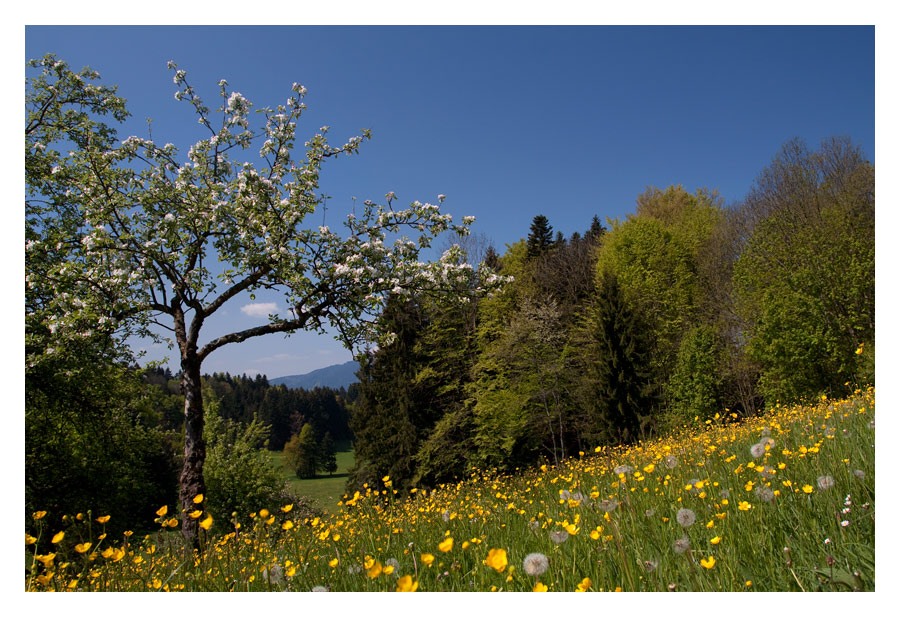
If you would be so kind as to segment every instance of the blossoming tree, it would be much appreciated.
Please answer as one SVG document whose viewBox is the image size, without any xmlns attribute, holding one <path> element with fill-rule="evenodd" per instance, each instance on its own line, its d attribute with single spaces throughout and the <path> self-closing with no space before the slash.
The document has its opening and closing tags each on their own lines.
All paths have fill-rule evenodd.
<svg viewBox="0 0 900 617">
<path fill-rule="evenodd" d="M 285 104 L 258 110 L 259 127 L 251 126 L 251 102 L 219 81 L 219 122 L 188 82 L 186 73 L 170 62 L 177 90 L 174 98 L 189 103 L 210 136 L 194 144 L 183 161 L 176 146 L 133 136 L 116 143 L 114 131 L 97 119 L 108 114 L 120 121 L 126 117 L 125 103 L 112 88 L 95 84 L 100 75 L 88 69 L 75 74 L 66 64 L 51 56 L 29 63 L 40 74 L 29 80 L 26 96 L 26 263 L 26 292 L 40 288 L 41 301 L 26 307 L 26 322 L 36 318 L 57 337 L 83 337 L 99 331 L 159 337 L 160 327 L 173 335 L 181 363 L 185 416 L 184 462 L 180 480 L 183 534 L 196 544 L 198 520 L 189 514 L 203 507 L 194 500 L 204 492 L 204 420 L 200 378 L 202 362 L 218 348 L 262 335 L 307 330 L 323 332 L 330 326 L 350 349 L 366 341 L 390 339 L 390 333 L 376 332 L 376 319 L 391 294 L 428 293 L 446 294 L 464 284 L 475 293 L 485 292 L 503 282 L 485 269 L 474 270 L 456 245 L 434 262 L 422 262 L 418 256 L 443 231 L 466 235 L 474 217 L 464 217 L 458 225 L 436 205 L 416 201 L 404 209 L 394 209 L 395 194 L 386 194 L 386 206 L 367 201 L 358 215 L 348 214 L 342 232 L 308 222 L 322 202 L 316 193 L 324 160 L 357 152 L 368 131 L 338 147 L 328 145 L 325 126 L 305 144 L 302 157 L 295 158 L 296 123 L 304 109 L 305 87 L 295 83 Z M 201 330 L 209 318 L 233 298 L 262 289 L 281 291 L 290 312 L 284 316 L 270 315 L 268 323 L 223 335 L 201 344 Z M 252 147 L 258 142 L 261 167 L 235 159 L 235 153 Z M 75 145 L 66 155 L 60 150 Z"/>
</svg>

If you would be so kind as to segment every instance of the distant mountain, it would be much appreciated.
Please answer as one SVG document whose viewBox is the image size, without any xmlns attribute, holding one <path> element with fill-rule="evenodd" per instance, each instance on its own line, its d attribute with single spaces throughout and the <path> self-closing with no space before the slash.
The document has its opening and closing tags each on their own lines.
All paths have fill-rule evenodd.
<svg viewBox="0 0 900 617">
<path fill-rule="evenodd" d="M 312 389 L 318 387 L 326 387 L 338 389 L 359 381 L 355 374 L 360 369 L 357 361 L 350 361 L 344 364 L 334 365 L 315 370 L 305 374 L 280 377 L 267 380 L 272 385 L 284 384 L 287 388 L 298 389 Z"/>
</svg>

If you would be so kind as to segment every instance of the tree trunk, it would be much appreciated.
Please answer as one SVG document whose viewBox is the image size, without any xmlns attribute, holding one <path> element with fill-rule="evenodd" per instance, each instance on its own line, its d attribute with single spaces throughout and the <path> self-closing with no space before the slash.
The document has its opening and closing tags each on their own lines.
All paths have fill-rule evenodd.
<svg viewBox="0 0 900 617">
<path fill-rule="evenodd" d="M 195 350 L 188 349 L 182 353 L 182 384 L 185 400 L 185 421 L 184 458 L 180 481 L 180 499 L 182 510 L 181 515 L 182 531 L 188 547 L 199 548 L 199 538 L 198 533 L 200 518 L 195 519 L 188 516 L 191 511 L 204 508 L 203 504 L 195 505 L 194 498 L 205 493 L 205 484 L 203 474 L 203 467 L 206 455 L 206 446 L 203 437 L 204 422 L 200 366 L 200 361 Z"/>
</svg>

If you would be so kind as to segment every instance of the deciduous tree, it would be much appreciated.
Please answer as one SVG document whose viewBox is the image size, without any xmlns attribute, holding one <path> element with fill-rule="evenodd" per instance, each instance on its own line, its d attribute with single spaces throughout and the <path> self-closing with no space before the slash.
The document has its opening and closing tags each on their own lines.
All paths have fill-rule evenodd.
<svg viewBox="0 0 900 617">
<path fill-rule="evenodd" d="M 373 325 L 389 293 L 402 295 L 414 290 L 439 291 L 473 276 L 474 269 L 463 261 L 459 250 L 448 250 L 437 262 L 425 263 L 418 256 L 445 230 L 467 235 L 473 217 L 464 217 L 459 226 L 436 205 L 414 201 L 408 208 L 394 209 L 395 193 L 387 193 L 385 206 L 367 200 L 360 211 L 347 214 L 343 231 L 312 223 L 312 215 L 320 209 L 319 178 L 326 159 L 356 153 L 369 131 L 338 146 L 328 144 L 325 126 L 306 142 L 295 159 L 296 125 L 305 108 L 306 88 L 295 83 L 285 104 L 257 110 L 258 125 L 251 124 L 252 102 L 220 80 L 218 109 L 210 110 L 187 80 L 187 73 L 170 62 L 178 99 L 190 105 L 209 136 L 195 143 L 183 157 L 176 146 L 134 136 L 116 144 L 113 130 L 95 120 L 104 112 L 119 121 L 127 115 L 124 102 L 111 89 L 94 83 L 99 77 L 93 70 L 75 74 L 62 62 L 51 56 L 29 63 L 32 74 L 26 90 L 26 258 L 38 269 L 27 273 L 26 286 L 40 277 L 45 295 L 40 317 L 58 337 L 77 337 L 99 328 L 124 334 L 157 335 L 163 328 L 177 345 L 185 402 L 184 464 L 180 480 L 183 530 L 188 541 L 195 541 L 198 521 L 189 516 L 196 495 L 204 492 L 203 465 L 206 453 L 200 372 L 203 361 L 218 348 L 262 335 L 307 330 L 323 332 L 330 326 L 348 347 L 378 336 Z M 268 323 L 218 336 L 201 345 L 202 326 L 229 301 L 263 289 L 281 291 L 288 313 L 270 316 Z M 258 143 L 261 168 L 235 155 Z M 416 233 L 415 241 L 401 235 L 405 229 Z"/>
</svg>

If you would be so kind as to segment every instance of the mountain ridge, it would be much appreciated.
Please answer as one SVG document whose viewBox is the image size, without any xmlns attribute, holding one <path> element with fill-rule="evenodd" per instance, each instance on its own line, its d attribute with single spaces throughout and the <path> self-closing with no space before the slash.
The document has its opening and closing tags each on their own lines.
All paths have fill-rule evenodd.
<svg viewBox="0 0 900 617">
<path fill-rule="evenodd" d="M 317 387 L 325 387 L 337 389 L 348 387 L 359 380 L 355 374 L 359 367 L 357 362 L 352 360 L 345 363 L 333 365 L 314 370 L 308 373 L 296 375 L 291 375 L 274 378 L 267 380 L 272 385 L 283 385 L 292 389 L 313 389 Z"/>
</svg>

